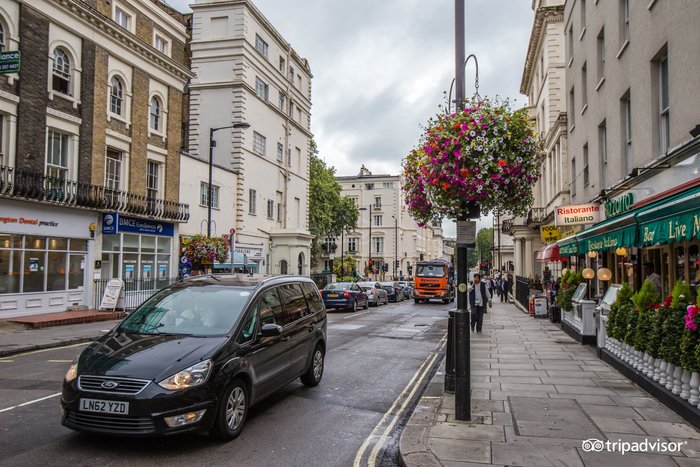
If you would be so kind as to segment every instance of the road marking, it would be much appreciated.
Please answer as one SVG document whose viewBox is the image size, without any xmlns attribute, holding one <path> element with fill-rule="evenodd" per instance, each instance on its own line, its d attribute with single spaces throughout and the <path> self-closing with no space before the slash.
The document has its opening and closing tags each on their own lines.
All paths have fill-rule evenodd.
<svg viewBox="0 0 700 467">
<path fill-rule="evenodd" d="M 64 346 L 47 348 L 48 349 L 42 349 L 21 353 L 13 355 L 14 358 L 22 356 L 30 355 L 39 353 L 43 353 L 51 351 L 69 348 L 77 347 L 82 346 L 86 346 L 92 342 L 85 342 L 83 343 L 73 344 Z"/>
<path fill-rule="evenodd" d="M 55 393 L 44 397 L 19 404 L 18 405 L 2 409 L 0 409 L 0 413 L 12 410 L 17 408 L 26 406 L 52 398 L 56 397 L 61 395 L 61 393 Z"/>
<path fill-rule="evenodd" d="M 371 312 L 372 311 L 368 310 L 367 311 L 356 313 L 352 313 L 354 314 L 344 317 L 342 318 L 344 319 L 351 319 L 362 315 L 367 314 Z"/>
<path fill-rule="evenodd" d="M 72 360 L 47 360 L 48 363 L 71 363 L 74 361 Z"/>
<path fill-rule="evenodd" d="M 446 342 L 446 334 L 438 343 L 436 349 L 431 352 L 421 364 L 405 387 L 395 400 L 392 405 L 360 447 L 356 455 L 354 462 L 354 467 L 359 467 L 363 457 L 371 442 L 375 440 L 375 445 L 368 457 L 367 466 L 374 467 L 378 455 L 381 448 L 387 439 L 387 436 L 401 417 L 418 389 L 429 373 L 435 361 Z M 389 417 L 399 404 L 401 404 L 391 420 L 386 427 L 381 435 L 377 435 Z"/>
<path fill-rule="evenodd" d="M 7 363 L 14 362 L 14 360 L 2 359 L 0 359 L 0 363 Z"/>
</svg>

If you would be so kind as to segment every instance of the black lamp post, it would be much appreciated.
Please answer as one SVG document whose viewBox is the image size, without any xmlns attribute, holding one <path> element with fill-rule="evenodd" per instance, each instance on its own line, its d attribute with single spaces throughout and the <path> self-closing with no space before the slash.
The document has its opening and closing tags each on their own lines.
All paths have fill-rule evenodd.
<svg viewBox="0 0 700 467">
<path fill-rule="evenodd" d="M 213 183 L 212 179 L 213 175 L 213 150 L 216 146 L 216 142 L 213 138 L 216 131 L 224 129 L 248 129 L 251 125 L 246 122 L 239 122 L 228 126 L 214 128 L 210 128 L 209 149 L 208 178 L 208 189 L 207 212 L 207 237 L 211 237 L 211 219 L 212 211 Z"/>
</svg>

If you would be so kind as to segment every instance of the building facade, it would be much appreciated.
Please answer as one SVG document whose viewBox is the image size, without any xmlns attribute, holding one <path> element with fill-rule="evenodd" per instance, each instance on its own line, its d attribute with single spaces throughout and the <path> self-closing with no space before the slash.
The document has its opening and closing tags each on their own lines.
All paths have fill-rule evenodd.
<svg viewBox="0 0 700 467">
<path fill-rule="evenodd" d="M 0 50 L 21 52 L 20 73 L 0 75 L 0 305 L 0 317 L 27 315 L 95 304 L 94 282 L 112 277 L 145 282 L 137 287 L 157 288 L 157 280 L 173 276 L 176 270 L 174 237 L 179 223 L 188 220 L 188 206 L 179 202 L 182 92 L 190 75 L 185 63 L 187 30 L 180 14 L 159 3 L 145 0 L 90 1 L 44 0 L 23 3 L 11 0 L 0 4 Z"/>
<path fill-rule="evenodd" d="M 344 243 L 335 238 L 336 251 L 324 251 L 318 268 L 328 269 L 328 260 L 333 256 L 337 258 L 345 254 L 351 254 L 357 261 L 360 274 L 379 279 L 407 278 L 412 276 L 416 262 L 422 259 L 444 258 L 442 226 L 438 223 L 419 227 L 415 220 L 410 217 L 403 201 L 400 177 L 386 174 L 374 175 L 363 165 L 357 176 L 340 176 L 335 178 L 342 187 L 341 194 L 351 198 L 360 211 L 357 229 L 344 235 Z M 382 267 L 386 263 L 387 272 L 382 273 Z M 370 257 L 372 261 L 372 268 L 369 268 Z"/>
<path fill-rule="evenodd" d="M 207 232 L 209 185 L 209 151 L 213 140 L 211 235 L 227 234 L 235 228 L 236 245 L 234 268 L 245 267 L 248 271 L 275 274 L 309 274 L 311 237 L 308 227 L 308 198 L 311 91 L 311 73 L 308 61 L 300 56 L 249 0 L 205 1 L 197 0 L 193 5 L 191 64 L 194 76 L 190 85 L 189 152 L 182 156 L 181 198 L 193 200 L 190 220 L 181 230 L 182 236 Z M 247 122 L 251 128 L 231 128 L 232 124 Z M 217 268 L 229 268 L 229 264 L 213 265 Z"/>
<path fill-rule="evenodd" d="M 560 247 L 579 267 L 610 268 L 615 282 L 627 281 L 637 289 L 643 280 L 642 265 L 648 263 L 662 276 L 664 297 L 670 291 L 675 281 L 681 279 L 695 285 L 700 281 L 700 227 L 696 222 L 700 215 L 698 188 L 700 184 L 700 118 L 697 112 L 700 96 L 696 91 L 700 62 L 695 45 L 700 43 L 700 30 L 696 27 L 700 14 L 693 0 L 639 2 L 627 0 L 609 2 L 573 0 L 565 4 L 567 113 L 570 192 L 572 203 L 597 203 L 606 211 L 606 220 L 560 242 Z"/>
</svg>

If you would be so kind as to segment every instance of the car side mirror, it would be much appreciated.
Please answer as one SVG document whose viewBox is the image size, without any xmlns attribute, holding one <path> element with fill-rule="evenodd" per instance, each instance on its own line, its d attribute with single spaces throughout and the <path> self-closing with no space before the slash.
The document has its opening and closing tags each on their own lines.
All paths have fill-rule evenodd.
<svg viewBox="0 0 700 467">
<path fill-rule="evenodd" d="M 282 327 L 272 323 L 267 323 L 262 325 L 260 336 L 263 337 L 272 337 L 281 335 Z"/>
</svg>

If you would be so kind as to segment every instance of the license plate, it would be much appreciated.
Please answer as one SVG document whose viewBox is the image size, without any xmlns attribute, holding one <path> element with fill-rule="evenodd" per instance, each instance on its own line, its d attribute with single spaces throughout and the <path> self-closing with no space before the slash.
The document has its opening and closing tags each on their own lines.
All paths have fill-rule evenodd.
<svg viewBox="0 0 700 467">
<path fill-rule="evenodd" d="M 127 402 L 103 400 L 80 398 L 80 411 L 114 414 L 121 414 L 123 415 L 128 414 L 129 403 Z"/>
<path fill-rule="evenodd" d="M 336 294 L 328 294 L 327 297 L 332 298 L 336 298 L 340 295 Z"/>
</svg>

